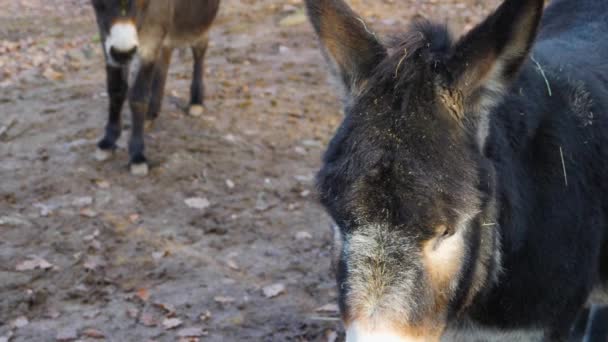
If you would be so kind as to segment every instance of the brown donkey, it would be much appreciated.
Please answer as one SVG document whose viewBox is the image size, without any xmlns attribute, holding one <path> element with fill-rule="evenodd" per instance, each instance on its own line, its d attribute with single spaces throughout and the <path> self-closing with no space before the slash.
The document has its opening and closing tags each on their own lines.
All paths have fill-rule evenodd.
<svg viewBox="0 0 608 342">
<path fill-rule="evenodd" d="M 194 68 L 191 87 L 191 96 L 189 112 L 192 116 L 202 115 L 204 91 L 203 79 L 205 54 L 208 44 L 208 31 L 217 14 L 220 0 L 91 0 L 94 9 L 102 40 L 106 64 L 107 86 L 110 99 L 109 118 L 104 137 L 98 144 L 96 158 L 101 161 L 108 159 L 116 148 L 116 143 L 121 133 L 121 110 L 127 96 L 129 65 L 135 55 L 139 56 L 141 63 L 129 96 L 129 100 L 132 113 L 132 133 L 129 143 L 130 165 L 131 173 L 135 175 L 148 175 L 148 165 L 144 153 L 144 144 L 143 133 L 145 120 L 154 120 L 160 111 L 168 69 L 173 49 L 182 46 L 191 46 L 194 57 Z"/>
</svg>

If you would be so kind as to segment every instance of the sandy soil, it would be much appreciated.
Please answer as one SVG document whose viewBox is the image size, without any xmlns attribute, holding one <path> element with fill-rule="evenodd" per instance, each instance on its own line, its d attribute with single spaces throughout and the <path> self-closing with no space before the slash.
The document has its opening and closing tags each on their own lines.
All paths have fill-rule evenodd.
<svg viewBox="0 0 608 342">
<path fill-rule="evenodd" d="M 148 178 L 135 178 L 128 173 L 125 145 L 129 125 L 128 112 L 125 108 L 125 130 L 117 156 L 104 164 L 94 161 L 93 152 L 106 120 L 107 97 L 103 67 L 93 16 L 87 0 L 0 0 L 0 341 L 112 340 L 118 341 L 332 341 L 342 334 L 335 307 L 336 290 L 330 269 L 330 234 L 327 217 L 316 203 L 313 181 L 324 147 L 341 119 L 340 106 L 308 23 L 304 21 L 301 1 L 253 0 L 225 0 L 213 32 L 206 70 L 207 108 L 203 118 L 189 118 L 182 113 L 188 97 L 191 58 L 184 50 L 175 53 L 162 114 L 146 137 L 147 155 L 154 166 Z M 459 30 L 472 25 L 498 1 L 464 0 L 353 0 L 349 1 L 383 35 L 399 31 L 415 16 L 434 18 Z M 198 198 L 204 208 L 191 208 L 188 199 Z"/>
</svg>

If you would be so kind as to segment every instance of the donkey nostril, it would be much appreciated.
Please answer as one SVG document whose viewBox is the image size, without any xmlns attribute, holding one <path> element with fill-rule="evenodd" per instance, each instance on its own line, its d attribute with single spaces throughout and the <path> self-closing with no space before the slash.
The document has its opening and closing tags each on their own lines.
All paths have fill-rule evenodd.
<svg viewBox="0 0 608 342">
<path fill-rule="evenodd" d="M 117 62 L 120 63 L 126 63 L 130 61 L 134 56 L 137 51 L 137 47 L 133 47 L 133 48 L 127 51 L 124 51 L 118 50 L 114 47 L 111 47 L 110 52 L 111 57 Z"/>
</svg>

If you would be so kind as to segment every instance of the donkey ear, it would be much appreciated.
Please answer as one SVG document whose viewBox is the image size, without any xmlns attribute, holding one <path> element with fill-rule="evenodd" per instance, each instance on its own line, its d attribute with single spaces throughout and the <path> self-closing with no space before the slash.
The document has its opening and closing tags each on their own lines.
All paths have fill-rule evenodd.
<svg viewBox="0 0 608 342">
<path fill-rule="evenodd" d="M 483 22 L 458 41 L 447 61 L 452 86 L 462 92 L 469 110 L 478 113 L 486 110 L 497 102 L 515 77 L 527 57 L 535 38 L 543 10 L 544 0 L 505 0 L 497 10 Z"/>
<path fill-rule="evenodd" d="M 349 92 L 355 92 L 371 74 L 374 69 L 386 55 L 386 50 L 366 24 L 343 0 L 306 0 L 306 4 L 309 18 L 320 40 L 330 64 L 337 72 Z"/>
</svg>

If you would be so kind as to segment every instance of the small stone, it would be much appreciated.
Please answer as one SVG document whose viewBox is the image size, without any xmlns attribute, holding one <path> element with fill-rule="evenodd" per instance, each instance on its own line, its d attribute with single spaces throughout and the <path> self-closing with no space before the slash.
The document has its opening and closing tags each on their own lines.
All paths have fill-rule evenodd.
<svg viewBox="0 0 608 342">
<path fill-rule="evenodd" d="M 297 232 L 295 235 L 296 240 L 305 240 L 312 239 L 312 235 L 308 232 L 304 231 L 299 231 L 301 232 Z"/>
<path fill-rule="evenodd" d="M 209 320 L 212 316 L 211 312 L 208 310 L 206 310 L 202 315 L 201 313 L 200 318 L 199 316 L 200 321 L 205 322 Z"/>
<path fill-rule="evenodd" d="M 24 327 L 29 324 L 29 320 L 24 316 L 20 316 L 12 322 L 11 321 L 11 326 L 15 327 L 16 328 L 20 328 Z"/>
<path fill-rule="evenodd" d="M 229 189 L 233 189 L 235 187 L 235 183 L 232 180 L 228 179 L 226 181 L 226 185 Z"/>
<path fill-rule="evenodd" d="M 304 198 L 309 196 L 311 192 L 309 190 L 305 190 L 300 193 L 301 197 L 305 197 Z"/>
<path fill-rule="evenodd" d="M 240 269 L 236 262 L 233 260 L 229 260 L 225 263 L 229 266 L 228 267 L 234 270 L 238 270 Z"/>
<path fill-rule="evenodd" d="M 279 296 L 279 295 L 284 293 L 286 289 L 285 285 L 281 283 L 277 283 L 277 284 L 270 285 L 263 288 L 263 293 L 266 298 L 273 298 Z"/>
<path fill-rule="evenodd" d="M 209 200 L 205 198 L 193 197 L 195 198 L 189 198 L 184 201 L 187 206 L 191 208 L 196 209 L 202 210 L 207 208 L 211 205 L 210 204 Z"/>
<path fill-rule="evenodd" d="M 90 218 L 94 218 L 98 216 L 98 214 L 97 212 L 90 208 L 84 208 L 80 210 L 80 215 L 84 217 Z"/>
<path fill-rule="evenodd" d="M 110 183 L 108 181 L 102 180 L 98 180 L 96 183 L 99 188 L 104 189 L 108 189 L 110 187 Z"/>
</svg>

